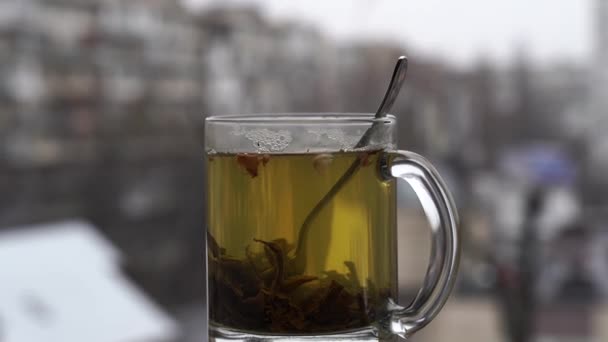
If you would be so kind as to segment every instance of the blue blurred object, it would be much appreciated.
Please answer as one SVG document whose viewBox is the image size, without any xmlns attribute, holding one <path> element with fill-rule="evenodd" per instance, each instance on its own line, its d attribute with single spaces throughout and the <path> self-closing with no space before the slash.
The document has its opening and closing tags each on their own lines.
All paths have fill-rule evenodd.
<svg viewBox="0 0 608 342">
<path fill-rule="evenodd" d="M 566 153 L 559 145 L 543 144 L 535 144 L 509 149 L 500 160 L 500 167 L 508 176 L 516 178 L 528 183 L 547 186 L 558 185 L 572 185 L 577 180 L 578 174 L 578 167 L 571 156 Z"/>
</svg>

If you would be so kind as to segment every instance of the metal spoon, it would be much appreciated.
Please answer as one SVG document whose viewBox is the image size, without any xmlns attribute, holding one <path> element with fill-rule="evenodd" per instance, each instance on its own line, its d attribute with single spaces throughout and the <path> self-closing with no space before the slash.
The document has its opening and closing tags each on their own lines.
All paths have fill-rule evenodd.
<svg viewBox="0 0 608 342">
<path fill-rule="evenodd" d="M 377 119 L 385 117 L 391 109 L 399 93 L 406 78 L 408 65 L 408 58 L 402 55 L 397 61 L 393 72 L 392 77 L 382 102 L 375 115 L 376 120 Z M 375 121 L 372 126 L 366 131 L 355 147 L 356 148 L 364 147 L 368 144 L 375 127 L 381 123 Z"/>
<path fill-rule="evenodd" d="M 353 163 L 328 192 L 315 206 L 307 216 L 304 221 L 299 231 L 295 256 L 295 266 L 298 273 L 304 270 L 306 257 L 303 251 L 312 221 L 317 217 L 320 212 L 333 198 L 358 170 L 362 162 L 358 157 Z M 408 63 L 407 57 L 401 56 L 397 61 L 387 90 L 379 108 L 375 115 L 375 119 L 384 118 L 391 109 L 399 93 L 406 78 Z M 369 129 L 367 129 L 363 136 L 355 146 L 355 148 L 360 148 L 368 145 L 372 135 L 382 122 L 375 121 Z"/>
</svg>

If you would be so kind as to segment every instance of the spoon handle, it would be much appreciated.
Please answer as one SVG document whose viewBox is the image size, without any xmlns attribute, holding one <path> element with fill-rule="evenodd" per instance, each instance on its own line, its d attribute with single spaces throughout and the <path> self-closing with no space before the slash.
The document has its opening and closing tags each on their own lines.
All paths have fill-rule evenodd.
<svg viewBox="0 0 608 342">
<path fill-rule="evenodd" d="M 407 57 L 401 55 L 396 64 L 390 82 L 380 106 L 375 115 L 376 119 L 384 118 L 391 109 L 399 93 L 406 78 L 408 63 Z M 361 148 L 367 146 L 369 143 L 372 135 L 377 130 L 377 126 L 381 124 L 377 121 L 372 124 L 372 126 L 367 129 L 357 144 L 355 145 L 355 149 Z"/>
<path fill-rule="evenodd" d="M 378 109 L 375 115 L 375 118 L 381 118 L 386 116 L 388 112 L 392 107 L 399 93 L 406 78 L 407 71 L 408 67 L 408 60 L 406 56 L 400 56 L 396 64 L 394 71 L 390 82 L 387 90 L 379 108 Z"/>
</svg>

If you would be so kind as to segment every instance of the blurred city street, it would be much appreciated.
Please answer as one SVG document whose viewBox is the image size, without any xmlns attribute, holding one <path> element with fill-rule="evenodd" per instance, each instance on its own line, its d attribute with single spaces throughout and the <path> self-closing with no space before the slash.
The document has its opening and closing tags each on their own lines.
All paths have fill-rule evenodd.
<svg viewBox="0 0 608 342">
<path fill-rule="evenodd" d="M 312 1 L 303 12 L 275 1 L 59 0 L 1 0 L 0 5 L 0 342 L 79 341 L 120 342 L 149 341 L 193 342 L 207 340 L 205 309 L 205 235 L 206 181 L 203 121 L 209 115 L 261 113 L 375 112 L 397 57 L 406 53 L 410 61 L 408 78 L 393 111 L 398 119 L 399 148 L 422 154 L 435 164 L 453 192 L 460 213 L 463 248 L 459 277 L 453 296 L 435 321 L 413 337 L 411 341 L 608 342 L 608 85 L 608 0 L 538 2 L 525 14 L 526 3 L 503 14 L 489 13 L 481 3 L 462 1 L 463 11 L 472 11 L 469 17 L 456 10 L 453 20 L 466 27 L 467 18 L 482 17 L 486 27 L 470 27 L 471 36 L 458 36 L 463 44 L 474 40 L 474 31 L 506 32 L 510 21 L 522 41 L 493 42 L 485 54 L 483 42 L 455 62 L 444 50 L 428 48 L 432 38 L 409 39 L 407 23 L 387 18 L 385 24 L 361 18 L 400 4 L 395 1 L 353 2 L 353 16 L 336 20 L 334 27 L 354 27 L 345 38 L 328 30 L 327 18 L 342 9 Z M 426 272 L 430 245 L 428 223 L 414 194 L 405 183 L 398 185 L 399 302 L 405 306 L 415 297 Z M 537 43 L 569 38 L 590 43 L 581 59 L 556 51 L 539 54 Z M 419 14 L 421 27 L 434 25 L 449 33 L 451 23 L 425 22 L 425 15 L 452 16 L 450 5 L 438 5 Z M 360 34 L 367 30 L 398 30 L 396 37 Z M 571 18 L 565 4 L 586 13 L 587 20 Z M 498 58 L 490 51 L 496 44 L 508 51 Z M 132 312 L 132 325 L 127 330 L 123 314 Z M 520 24 L 532 16 L 532 27 Z"/>
</svg>

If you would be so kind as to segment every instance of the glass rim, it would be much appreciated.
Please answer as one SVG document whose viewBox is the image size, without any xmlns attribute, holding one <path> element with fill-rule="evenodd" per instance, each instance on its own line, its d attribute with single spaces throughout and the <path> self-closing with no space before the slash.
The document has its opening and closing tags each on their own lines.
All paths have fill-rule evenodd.
<svg viewBox="0 0 608 342">
<path fill-rule="evenodd" d="M 265 123 L 272 124 L 296 124 L 300 123 L 307 124 L 311 124 L 362 123 L 372 124 L 378 122 L 386 124 L 392 124 L 396 122 L 396 117 L 390 114 L 382 118 L 375 118 L 375 113 L 350 113 L 328 112 L 326 113 L 321 112 L 317 113 L 275 113 L 265 114 L 265 113 L 226 115 L 218 115 L 210 116 L 205 118 L 205 123 L 261 124 Z"/>
</svg>

